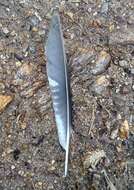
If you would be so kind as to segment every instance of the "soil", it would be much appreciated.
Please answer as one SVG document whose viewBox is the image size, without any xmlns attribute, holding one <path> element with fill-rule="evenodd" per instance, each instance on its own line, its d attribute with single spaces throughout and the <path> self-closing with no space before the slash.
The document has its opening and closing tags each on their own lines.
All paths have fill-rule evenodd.
<svg viewBox="0 0 134 190">
<path fill-rule="evenodd" d="M 0 3 L 0 190 L 7 190 L 85 190 L 89 189 L 96 190 L 133 190 L 134 188 L 134 116 L 134 85 L 133 81 L 134 73 L 134 6 L 133 0 L 70 0 L 57 2 L 53 0 L 40 0 L 36 1 L 32 0 L 1 0 Z M 59 145 L 52 104 L 51 96 L 46 73 L 46 57 L 44 53 L 44 46 L 47 38 L 51 16 L 57 5 L 59 7 L 67 57 L 72 95 L 73 131 L 72 130 L 69 164 L 69 173 L 67 178 L 63 178 L 64 170 L 64 161 L 65 153 Z"/>
</svg>

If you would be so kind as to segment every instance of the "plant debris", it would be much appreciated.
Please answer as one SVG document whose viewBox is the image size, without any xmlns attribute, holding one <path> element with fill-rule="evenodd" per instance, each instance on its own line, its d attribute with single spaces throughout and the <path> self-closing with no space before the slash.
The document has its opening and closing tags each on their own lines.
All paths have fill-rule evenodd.
<svg viewBox="0 0 134 190">
<path fill-rule="evenodd" d="M 124 139 L 128 139 L 129 135 L 129 125 L 127 120 L 123 120 L 125 121 L 122 123 L 120 128 L 119 129 L 119 134 L 120 138 L 126 140 Z"/>
<path fill-rule="evenodd" d="M 84 168 L 87 168 L 92 167 L 94 170 L 96 166 L 98 164 L 102 158 L 106 157 L 106 155 L 104 151 L 102 150 L 98 150 L 93 152 L 88 153 L 88 154 L 85 159 L 83 165 L 84 163 Z"/>
<path fill-rule="evenodd" d="M 13 97 L 9 95 L 0 95 L 0 112 L 4 111 L 4 110 L 13 99 Z"/>
</svg>

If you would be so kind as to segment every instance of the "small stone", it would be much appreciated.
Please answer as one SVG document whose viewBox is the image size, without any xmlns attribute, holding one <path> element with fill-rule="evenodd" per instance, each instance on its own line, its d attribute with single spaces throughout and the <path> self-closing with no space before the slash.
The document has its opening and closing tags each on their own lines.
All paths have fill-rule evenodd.
<svg viewBox="0 0 134 190">
<path fill-rule="evenodd" d="M 118 133 L 118 129 L 116 129 L 112 131 L 111 134 L 110 138 L 113 140 L 116 138 L 117 138 Z"/>
<path fill-rule="evenodd" d="M 107 88 L 109 84 L 109 80 L 105 77 L 107 76 L 101 75 L 103 76 L 98 77 L 92 87 L 92 91 L 99 95 L 104 95 L 108 93 L 108 92 Z"/>
<path fill-rule="evenodd" d="M 7 107 L 10 102 L 11 104 L 11 102 L 13 99 L 13 97 L 9 95 L 0 95 L 0 112 L 3 112 L 6 107 Z"/>
<path fill-rule="evenodd" d="M 51 160 L 53 161 L 50 163 L 54 164 L 55 162 L 55 160 Z"/>
<path fill-rule="evenodd" d="M 117 116 L 117 120 L 121 120 L 122 118 L 120 113 L 118 113 Z"/>
<path fill-rule="evenodd" d="M 128 66 L 128 62 L 125 60 L 121 60 L 120 62 L 119 60 L 119 64 L 122 68 L 123 67 L 127 68 Z"/>
<path fill-rule="evenodd" d="M 7 35 L 9 32 L 9 31 L 5 26 L 3 29 L 3 33 Z"/>
<path fill-rule="evenodd" d="M 102 76 L 98 78 L 97 78 L 96 82 L 98 85 L 102 85 L 102 84 L 106 83 L 106 77 L 104 75 Z"/>
<path fill-rule="evenodd" d="M 49 169 L 50 171 L 54 171 L 56 169 L 55 166 L 50 166 Z"/>
<path fill-rule="evenodd" d="M 109 65 L 111 60 L 111 56 L 106 52 L 105 51 L 101 51 L 97 59 L 96 64 L 92 70 L 91 71 L 92 74 L 94 75 L 98 75 L 103 73 L 107 69 Z"/>
<path fill-rule="evenodd" d="M 74 39 L 75 35 L 73 32 L 70 36 L 71 39 Z"/>
<path fill-rule="evenodd" d="M 17 36 L 17 34 L 14 29 L 10 34 L 12 36 Z"/>
<path fill-rule="evenodd" d="M 40 186 L 44 185 L 43 184 L 43 183 L 39 181 L 38 184 Z"/>
<path fill-rule="evenodd" d="M 37 27 L 33 27 L 32 30 L 32 32 L 38 32 L 38 28 Z"/>
<path fill-rule="evenodd" d="M 16 64 L 17 67 L 19 67 L 23 64 L 19 61 L 17 61 Z"/>
<path fill-rule="evenodd" d="M 24 171 L 20 170 L 19 169 L 18 173 L 20 176 L 24 176 Z"/>
<path fill-rule="evenodd" d="M 14 170 L 15 168 L 14 164 L 13 166 L 12 164 L 11 169 Z"/>
</svg>

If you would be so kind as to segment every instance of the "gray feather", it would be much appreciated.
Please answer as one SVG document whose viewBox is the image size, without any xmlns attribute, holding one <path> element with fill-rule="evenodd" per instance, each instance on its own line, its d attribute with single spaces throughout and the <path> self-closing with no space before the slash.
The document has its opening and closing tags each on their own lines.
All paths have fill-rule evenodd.
<svg viewBox="0 0 134 190">
<path fill-rule="evenodd" d="M 59 141 L 61 145 L 65 150 L 66 151 L 65 168 L 65 176 L 67 175 L 68 161 L 69 148 L 69 144 L 71 125 L 70 107 L 69 94 L 68 82 L 67 71 L 67 63 L 64 48 L 62 30 L 61 32 L 60 19 L 58 13 L 53 15 L 49 34 L 46 46 L 47 64 L 47 71 L 48 79 L 52 96 L 54 112 L 55 112 L 56 125 L 57 125 Z"/>
</svg>

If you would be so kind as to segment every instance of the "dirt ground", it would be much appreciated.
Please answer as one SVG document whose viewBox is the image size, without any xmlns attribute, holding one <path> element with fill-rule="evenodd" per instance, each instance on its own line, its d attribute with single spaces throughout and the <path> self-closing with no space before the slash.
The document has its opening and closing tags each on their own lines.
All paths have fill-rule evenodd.
<svg viewBox="0 0 134 190">
<path fill-rule="evenodd" d="M 134 130 L 133 126 L 134 118 L 134 85 L 133 81 L 134 73 L 134 0 L 71 0 L 58 2 L 50 0 L 0 0 L 0 190 L 95 190 L 134 190 Z M 73 130 L 71 140 L 69 164 L 69 174 L 67 178 L 63 178 L 64 168 L 64 160 L 65 154 L 59 144 L 52 105 L 51 97 L 46 72 L 46 58 L 44 54 L 44 47 L 47 37 L 52 13 L 56 6 L 59 7 L 64 37 L 69 70 L 72 95 Z"/>
</svg>

